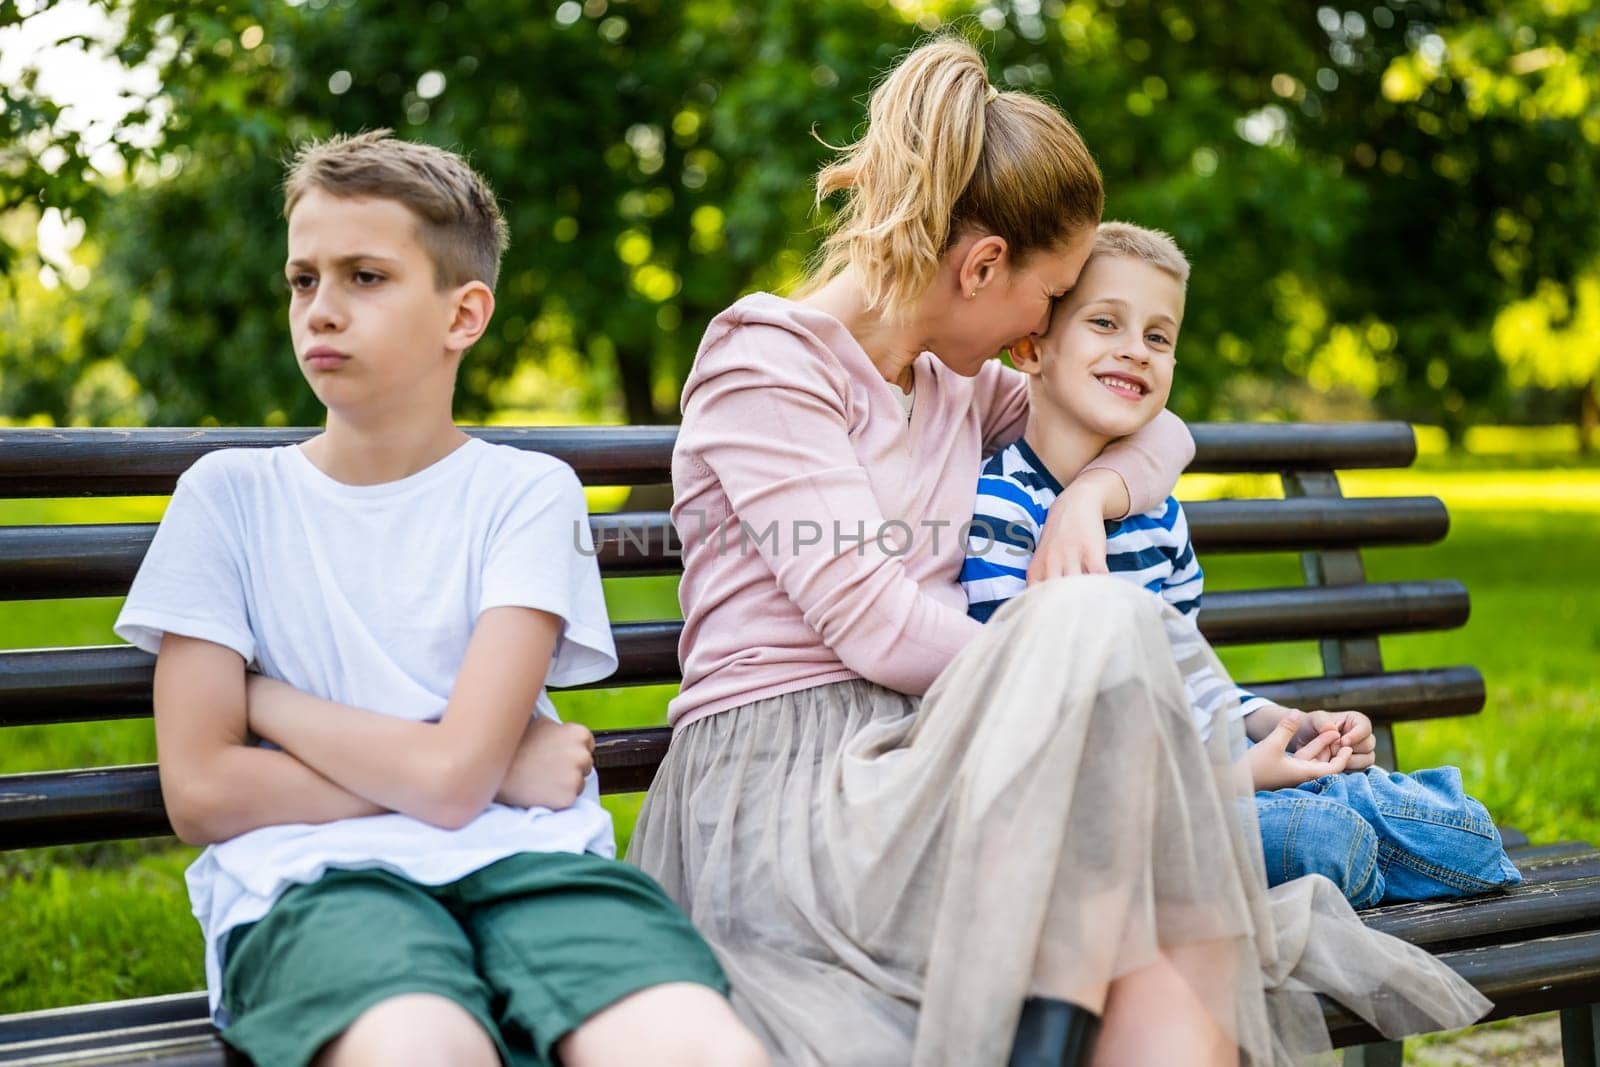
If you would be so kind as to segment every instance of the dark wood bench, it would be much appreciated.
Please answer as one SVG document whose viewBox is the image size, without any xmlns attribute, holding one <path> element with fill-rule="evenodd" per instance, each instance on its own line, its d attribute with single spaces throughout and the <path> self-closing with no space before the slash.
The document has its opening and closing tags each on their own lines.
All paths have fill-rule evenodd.
<svg viewBox="0 0 1600 1067">
<path fill-rule="evenodd" d="M 1378 723 L 1381 763 L 1394 766 L 1392 722 L 1477 713 L 1486 698 L 1482 676 L 1470 665 L 1384 671 L 1378 635 L 1457 627 L 1469 617 L 1468 591 L 1456 580 L 1369 582 L 1358 551 L 1363 547 L 1429 544 L 1445 536 L 1449 520 L 1442 502 L 1430 497 L 1351 499 L 1341 495 L 1336 469 L 1407 467 L 1415 457 L 1414 435 L 1404 423 L 1197 425 L 1195 472 L 1267 472 L 1282 477 L 1284 499 L 1200 501 L 1187 506 L 1200 553 L 1297 551 L 1306 581 L 1301 587 L 1212 592 L 1201 617 L 1201 629 L 1217 645 L 1316 640 L 1324 669 L 1318 676 L 1254 682 L 1255 691 L 1296 707 L 1357 707 Z M 1514 851 L 1528 883 L 1510 892 L 1461 902 L 1398 906 L 1366 912 L 1368 922 L 1438 953 L 1495 1002 L 1494 1018 L 1561 1009 L 1566 1062 L 1594 1065 L 1600 987 L 1600 854 L 1580 842 Z M 0 429 L 0 499 L 168 494 L 182 471 L 208 450 L 288 444 L 310 435 L 310 430 Z M 184 994 L 0 1016 L 0 1064 L 150 1062 L 172 1065 L 221 1064 L 226 1052 L 207 1021 L 204 993 Z M 170 834 L 154 765 L 65 770 L 0 776 L 0 848 L 14 849 Z M 0 651 L 0 727 L 149 717 L 153 658 L 126 646 Z M 0 527 L 0 600 L 122 595 L 154 532 L 151 524 Z M 655 485 L 668 480 L 672 427 L 474 430 L 489 440 L 544 451 L 566 459 L 589 485 Z M 664 512 L 595 514 L 592 523 L 603 572 L 609 577 L 672 574 L 680 569 L 676 542 Z M 639 791 L 648 785 L 669 741 L 667 729 L 643 725 L 599 734 L 597 757 L 603 792 Z M 677 621 L 616 624 L 621 666 L 605 687 L 675 682 Z M 1326 1009 L 1337 1044 L 1351 1046 L 1346 1063 L 1399 1063 L 1399 1045 L 1383 1043 L 1335 1004 Z"/>
</svg>

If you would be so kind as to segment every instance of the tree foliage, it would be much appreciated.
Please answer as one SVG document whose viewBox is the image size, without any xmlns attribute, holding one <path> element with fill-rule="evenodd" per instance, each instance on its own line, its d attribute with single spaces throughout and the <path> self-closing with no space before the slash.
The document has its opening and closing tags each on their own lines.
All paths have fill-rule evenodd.
<svg viewBox="0 0 1600 1067">
<path fill-rule="evenodd" d="M 0 318 L 1 405 L 14 415 L 85 418 L 83 378 L 122 367 L 154 421 L 309 422 L 318 414 L 285 350 L 278 187 L 283 157 L 300 138 L 378 126 L 468 151 L 501 194 L 512 230 L 495 327 L 473 353 L 460 385 L 463 414 L 520 406 L 618 407 L 631 422 L 668 418 L 703 324 L 742 291 L 791 284 L 818 237 L 810 178 L 829 150 L 858 134 L 872 80 L 932 28 L 952 27 L 977 39 L 999 84 L 1044 93 L 1077 121 L 1107 175 L 1110 215 L 1171 229 L 1196 262 L 1175 404 L 1189 416 L 1271 414 L 1337 392 L 1384 412 L 1454 424 L 1507 408 L 1513 387 L 1557 379 L 1506 374 L 1527 347 L 1497 315 L 1556 286 L 1569 291 L 1597 259 L 1595 146 L 1600 144 L 1600 15 L 1586 2 L 1407 0 L 1350 10 L 1273 0 L 1245 8 L 1217 0 L 1006 0 L 998 3 L 620 0 L 514 5 L 491 0 L 303 0 L 105 0 L 124 25 L 115 47 L 122 62 L 158 66 L 161 90 L 131 114 L 115 143 L 127 170 L 114 181 L 93 174 L 87 146 L 28 78 L 0 90 L 0 211 L 50 205 L 85 221 L 98 259 L 87 287 L 58 297 L 82 325 L 41 360 L 37 316 Z M 13 278 L 36 268 L 0 235 Z"/>
</svg>

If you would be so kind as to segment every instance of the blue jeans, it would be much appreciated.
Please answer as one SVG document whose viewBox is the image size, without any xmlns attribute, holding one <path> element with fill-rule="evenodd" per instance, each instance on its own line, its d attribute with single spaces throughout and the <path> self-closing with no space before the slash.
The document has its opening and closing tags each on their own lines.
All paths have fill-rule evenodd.
<svg viewBox="0 0 1600 1067">
<path fill-rule="evenodd" d="M 1315 872 L 1333 880 L 1357 909 L 1387 903 L 1467 896 L 1519 883 L 1522 877 L 1506 855 L 1498 833 L 1483 805 L 1464 793 L 1458 768 L 1443 767 L 1404 774 L 1373 767 L 1361 772 L 1326 776 L 1297 787 L 1255 793 L 1269 886 Z"/>
</svg>

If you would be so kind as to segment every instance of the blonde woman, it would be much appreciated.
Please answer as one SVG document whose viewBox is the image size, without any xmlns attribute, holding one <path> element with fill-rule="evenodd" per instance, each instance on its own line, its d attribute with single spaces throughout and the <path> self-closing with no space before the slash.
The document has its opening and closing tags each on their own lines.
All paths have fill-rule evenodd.
<svg viewBox="0 0 1600 1067">
<path fill-rule="evenodd" d="M 983 1064 L 1004 1062 L 1026 998 L 1068 1001 L 1103 1017 L 1100 1062 L 1216 1064 L 1270 1060 L 1326 1040 L 1317 1010 L 1268 1022 L 1262 961 L 1276 962 L 1263 883 L 1230 801 L 1249 792 L 1229 777 L 1225 738 L 1209 751 L 1197 736 L 1157 600 L 1107 577 L 1038 584 L 986 627 L 966 617 L 957 577 L 980 457 L 1019 436 L 1028 412 L 1023 376 L 991 358 L 1007 342 L 1046 330 L 1053 301 L 1072 287 L 1090 251 L 1104 199 L 1099 172 L 1074 127 L 1054 108 L 1026 94 L 995 91 L 976 52 L 962 41 L 940 38 L 912 52 L 872 95 L 867 133 L 818 177 L 818 195 L 848 194 L 815 273 L 796 300 L 759 293 L 740 300 L 710 323 L 683 393 L 683 423 L 673 461 L 674 522 L 684 543 L 682 689 L 669 708 L 675 738 L 639 819 L 629 857 L 662 882 L 715 948 L 735 988 L 735 1005 L 782 1064 Z M 1032 570 L 1038 578 L 1105 569 L 1103 521 L 1164 499 L 1193 450 L 1183 425 L 1169 414 L 1111 448 L 1055 504 Z"/>
</svg>

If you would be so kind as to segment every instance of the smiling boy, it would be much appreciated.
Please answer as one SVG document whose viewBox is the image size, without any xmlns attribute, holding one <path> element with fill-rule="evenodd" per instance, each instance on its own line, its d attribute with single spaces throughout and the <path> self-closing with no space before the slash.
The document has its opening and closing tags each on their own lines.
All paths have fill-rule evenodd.
<svg viewBox="0 0 1600 1067">
<path fill-rule="evenodd" d="M 187 873 L 192 905 L 205 933 L 207 983 L 224 1039 L 261 1064 L 487 1064 L 762 1063 L 765 1056 L 730 1011 L 722 971 L 681 913 L 645 875 L 616 861 L 610 818 L 599 804 L 589 731 L 559 722 L 544 687 L 600 680 L 616 666 L 597 567 L 587 547 L 587 512 L 580 482 L 559 459 L 472 439 L 452 422 L 451 397 L 460 360 L 489 326 L 505 228 L 491 190 L 457 155 L 376 132 L 304 146 L 287 176 L 289 324 L 296 359 L 327 414 L 325 430 L 300 446 L 210 453 L 182 477 L 117 623 L 118 634 L 157 654 L 154 701 L 162 789 L 173 827 L 185 841 L 207 847 Z"/>
<path fill-rule="evenodd" d="M 1106 524 L 1108 570 L 1163 597 L 1176 611 L 1169 628 L 1198 727 L 1204 734 L 1218 715 L 1242 722 L 1251 746 L 1244 757 L 1254 783 L 1269 884 L 1313 873 L 1331 878 L 1357 908 L 1383 902 L 1464 895 L 1519 882 L 1486 810 L 1462 791 L 1459 770 L 1447 766 L 1403 775 L 1375 768 L 1371 722 L 1359 711 L 1302 711 L 1282 707 L 1233 685 L 1193 625 L 1202 598 L 1203 578 L 1180 503 L 1171 498 L 1149 512 Z M 1099 226 L 1094 250 L 1076 286 L 1056 308 L 1045 337 L 1013 346 L 1013 363 L 1030 378 L 1030 413 L 1022 439 L 988 459 L 979 478 L 976 508 L 961 576 L 972 616 L 983 621 L 1025 589 L 1027 567 L 1049 506 L 1067 483 L 1111 441 L 1134 432 L 1163 410 L 1170 394 L 1190 265 L 1167 234 L 1113 221 Z"/>
</svg>

